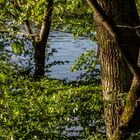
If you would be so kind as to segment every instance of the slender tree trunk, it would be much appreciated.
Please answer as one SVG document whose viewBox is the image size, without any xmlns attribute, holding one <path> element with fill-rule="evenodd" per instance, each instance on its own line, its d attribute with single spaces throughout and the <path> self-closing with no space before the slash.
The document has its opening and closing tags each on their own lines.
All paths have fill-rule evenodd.
<svg viewBox="0 0 140 140">
<path fill-rule="evenodd" d="M 96 20 L 96 14 L 95 16 L 94 14 L 94 19 L 95 19 L 97 23 L 96 29 L 97 33 L 97 39 L 99 47 L 100 53 L 99 58 L 101 66 L 101 71 L 102 89 L 104 101 L 105 102 L 104 107 L 105 120 L 106 128 L 106 134 L 108 139 L 109 139 L 120 122 L 120 117 L 122 113 L 123 107 L 122 96 L 129 91 L 132 82 L 133 76 L 131 72 L 126 64 L 123 59 L 121 54 L 118 50 L 115 41 L 102 24 L 102 21 Z M 139 25 L 139 19 L 136 7 L 135 2 L 134 0 L 98 0 L 98 4 L 99 3 L 103 10 L 108 16 L 114 20 L 117 25 L 123 25 L 127 28 L 122 28 L 121 30 L 122 38 L 124 41 L 125 45 L 122 44 L 123 47 L 122 50 L 126 50 L 133 59 L 135 64 L 137 62 L 140 43 L 140 39 L 134 30 L 131 29 L 126 27 L 127 26 L 135 27 L 135 26 Z"/>
<path fill-rule="evenodd" d="M 45 72 L 45 60 L 46 52 L 45 54 L 46 48 L 46 43 L 45 45 L 41 44 L 40 40 L 39 42 L 36 42 L 35 46 L 34 44 L 35 51 L 34 55 L 35 63 L 35 71 L 34 75 L 38 77 L 39 76 L 43 76 Z"/>
<path fill-rule="evenodd" d="M 51 21 L 53 8 L 53 0 L 48 0 L 47 3 L 48 3 L 46 7 L 46 10 L 44 14 L 44 20 L 42 24 L 41 30 L 40 32 L 39 41 L 35 41 L 35 46 L 34 44 L 35 49 L 35 53 L 34 57 L 35 61 L 35 76 L 43 76 L 45 72 L 45 61 L 46 55 L 45 51 L 46 53 L 46 48 L 49 34 L 51 25 Z"/>
</svg>

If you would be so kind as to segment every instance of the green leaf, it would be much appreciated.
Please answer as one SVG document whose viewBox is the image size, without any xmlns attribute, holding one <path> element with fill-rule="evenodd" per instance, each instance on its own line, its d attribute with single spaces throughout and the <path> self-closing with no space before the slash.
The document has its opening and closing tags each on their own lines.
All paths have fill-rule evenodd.
<svg viewBox="0 0 140 140">
<path fill-rule="evenodd" d="M 6 76 L 2 73 L 0 73 L 0 83 L 5 83 L 6 79 Z"/>
<path fill-rule="evenodd" d="M 12 49 L 13 53 L 17 55 L 21 55 L 23 53 L 24 49 L 24 44 L 22 42 L 18 41 L 14 42 L 13 41 L 11 48 L 12 46 Z"/>
</svg>

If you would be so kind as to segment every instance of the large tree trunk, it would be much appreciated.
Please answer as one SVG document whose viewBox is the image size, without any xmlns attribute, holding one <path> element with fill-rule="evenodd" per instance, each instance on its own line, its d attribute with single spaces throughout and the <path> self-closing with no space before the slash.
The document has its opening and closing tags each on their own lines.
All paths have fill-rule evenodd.
<svg viewBox="0 0 140 140">
<path fill-rule="evenodd" d="M 101 22 L 103 21 L 101 21 L 96 20 L 97 24 L 96 28 L 97 34 L 97 39 L 99 47 L 100 53 L 99 58 L 101 66 L 101 73 L 102 87 L 103 97 L 105 102 L 104 109 L 105 118 L 106 130 L 107 138 L 109 139 L 118 125 L 119 123 L 123 108 L 122 96 L 129 91 L 132 81 L 133 76 L 128 67 L 125 63 L 120 53 L 117 49 L 115 42 L 112 37 L 104 27 Z M 130 29 L 125 26 L 129 26 L 133 27 L 139 25 L 139 19 L 136 7 L 134 0 L 98 0 L 99 3 L 103 10 L 108 16 L 114 20 L 117 25 L 124 25 L 125 27 L 124 29 L 122 26 L 121 30 L 122 36 L 126 47 L 125 47 L 121 49 L 126 50 L 129 54 L 129 56 L 133 57 L 134 63 L 137 63 L 138 53 L 139 51 L 140 39 L 134 30 Z M 93 18 L 96 19 L 96 16 Z"/>
</svg>

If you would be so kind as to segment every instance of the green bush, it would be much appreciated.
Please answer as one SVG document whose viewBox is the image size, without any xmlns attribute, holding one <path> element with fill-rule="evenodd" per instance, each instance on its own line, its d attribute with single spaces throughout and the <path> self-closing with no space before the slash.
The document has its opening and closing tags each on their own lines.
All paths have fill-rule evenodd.
<svg viewBox="0 0 140 140">
<path fill-rule="evenodd" d="M 49 139 L 53 140 L 60 139 L 60 140 L 67 139 L 90 139 L 92 135 L 94 138 L 104 136 L 104 130 L 102 102 L 102 98 L 100 92 L 100 85 L 86 85 L 78 83 L 65 83 L 61 81 L 48 79 L 49 78 L 44 77 L 37 79 L 31 76 L 30 77 L 24 74 L 22 68 L 13 63 L 9 61 L 10 56 L 3 52 L 0 52 L 0 113 L 0 139 L 4 140 L 15 139 L 19 139 L 23 140 L 32 139 L 44 140 Z M 82 128 L 78 130 L 77 129 L 73 130 L 73 128 L 77 128 L 79 126 Z M 74 131 L 74 135 L 70 134 Z"/>
<path fill-rule="evenodd" d="M 19 72 L 14 70 L 11 66 L 7 64 L 1 65 L 0 80 L 1 84 L 0 89 L 0 137 L 7 140 L 11 137 L 15 139 L 44 139 L 48 138 L 53 139 L 60 139 L 67 138 L 68 128 L 75 127 L 81 125 L 83 129 L 78 132 L 76 136 L 84 138 L 88 138 L 90 135 L 94 135 L 105 132 L 101 131 L 103 127 L 102 114 L 102 104 L 100 90 L 99 86 L 83 86 L 78 85 L 74 86 L 70 84 L 65 84 L 59 81 L 55 80 L 50 80 L 46 78 L 43 78 L 37 81 L 31 77 L 28 77 L 24 75 L 20 75 Z"/>
</svg>

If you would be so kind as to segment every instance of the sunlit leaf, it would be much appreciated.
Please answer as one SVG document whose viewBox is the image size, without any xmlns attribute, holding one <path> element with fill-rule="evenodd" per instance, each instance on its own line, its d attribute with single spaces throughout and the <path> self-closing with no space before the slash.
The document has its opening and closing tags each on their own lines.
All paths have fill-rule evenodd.
<svg viewBox="0 0 140 140">
<path fill-rule="evenodd" d="M 6 77 L 4 74 L 0 73 L 0 83 L 5 83 Z"/>
<path fill-rule="evenodd" d="M 17 55 L 21 55 L 24 50 L 24 44 L 23 43 L 18 41 L 19 42 L 13 42 L 11 46 L 12 48 L 13 53 Z"/>
</svg>

